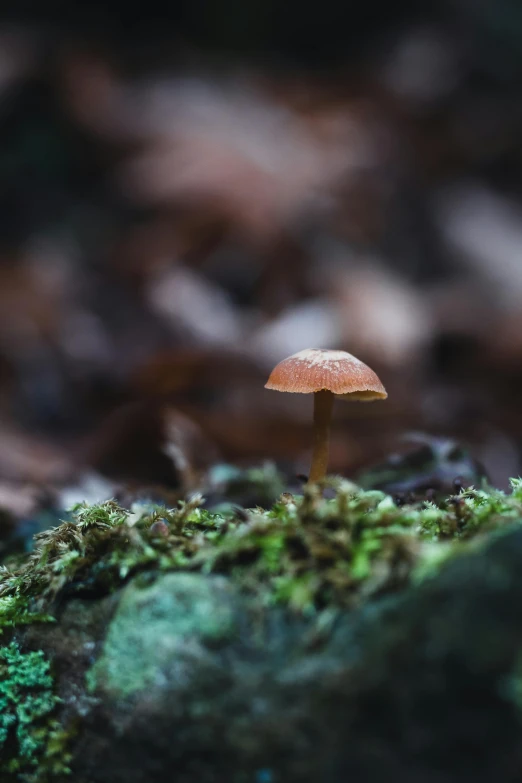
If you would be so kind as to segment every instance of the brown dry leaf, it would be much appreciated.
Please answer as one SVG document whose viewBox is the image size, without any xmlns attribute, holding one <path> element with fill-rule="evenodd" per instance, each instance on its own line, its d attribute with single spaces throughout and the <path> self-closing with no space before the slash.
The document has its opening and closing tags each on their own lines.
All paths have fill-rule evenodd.
<svg viewBox="0 0 522 783">
<path fill-rule="evenodd" d="M 20 430 L 16 430 L 13 425 L 0 423 L 0 478 L 10 481 L 20 481 L 35 485 L 44 486 L 61 483 L 71 478 L 75 474 L 77 467 L 73 458 L 68 451 Z"/>
<path fill-rule="evenodd" d="M 256 415 L 252 413 L 249 417 L 235 415 L 230 411 L 226 416 L 218 412 L 204 412 L 200 410 L 188 409 L 194 418 L 200 425 L 210 440 L 216 444 L 225 460 L 233 460 L 239 462 L 266 458 L 275 460 L 297 455 L 308 449 L 311 441 L 311 427 L 288 419 Z"/>
<path fill-rule="evenodd" d="M 308 301 L 300 302 L 292 307 L 288 307 L 279 315 L 257 329 L 253 335 L 250 344 L 252 352 L 259 356 L 267 370 L 271 369 L 273 365 L 282 358 L 307 348 L 336 347 L 342 340 L 341 319 L 329 300 L 316 297 Z"/>
<path fill-rule="evenodd" d="M 102 137 L 119 141 L 135 138 L 136 118 L 117 74 L 106 61 L 88 54 L 72 50 L 67 53 L 63 60 L 61 76 L 62 95 L 66 109 L 78 123 Z"/>
<path fill-rule="evenodd" d="M 194 489 L 201 485 L 202 478 L 207 469 L 219 459 L 219 452 L 217 448 L 209 438 L 205 436 L 200 427 L 193 420 L 168 406 L 162 410 L 162 420 L 165 439 L 162 448 L 163 452 L 171 459 L 181 478 L 182 487 L 185 491 Z"/>
<path fill-rule="evenodd" d="M 95 433 L 85 441 L 83 452 L 84 464 L 101 475 L 125 484 L 158 485 L 187 491 L 195 486 L 203 471 L 218 457 L 218 453 L 196 422 L 168 405 L 160 402 L 152 405 L 150 401 L 130 403 L 115 410 L 103 421 Z"/>
<path fill-rule="evenodd" d="M 253 385 L 261 389 L 264 383 L 264 373 L 256 359 L 255 355 L 246 351 L 223 349 L 210 349 L 203 347 L 196 347 L 189 349 L 185 348 L 164 352 L 159 352 L 141 366 L 132 379 L 132 385 L 138 394 L 154 399 L 160 399 L 171 395 L 192 394 L 196 391 L 242 388 Z"/>
<path fill-rule="evenodd" d="M 40 487 L 34 485 L 17 483 L 4 481 L 0 481 L 0 511 L 7 512 L 10 516 L 20 519 L 24 517 L 28 517 L 35 513 L 41 505 L 42 497 L 42 491 Z"/>
<path fill-rule="evenodd" d="M 312 113 L 304 114 L 291 105 L 296 85 L 290 88 L 286 103 L 279 84 L 272 85 L 277 98 L 271 96 L 269 79 L 262 85 L 250 76 L 217 79 L 210 76 L 190 76 L 137 83 L 123 82 L 107 64 L 86 56 L 74 56 L 65 61 L 63 74 L 66 103 L 76 120 L 101 136 L 124 145 L 141 149 L 122 168 L 119 179 L 121 189 L 129 199 L 144 204 L 193 206 L 229 223 L 244 237 L 256 241 L 271 240 L 294 222 L 329 210 L 337 188 L 343 186 L 354 171 L 373 165 L 377 156 L 373 135 L 365 120 L 341 104 L 317 105 Z"/>
<path fill-rule="evenodd" d="M 520 249 L 522 245 L 522 209 L 515 199 L 505 197 L 477 182 L 458 181 L 436 193 L 435 205 L 440 228 L 457 263 L 470 269 L 474 279 L 484 281 L 491 301 L 512 306 L 519 303 L 522 292 L 522 266 L 520 262 Z"/>
<path fill-rule="evenodd" d="M 45 268 L 32 265 L 24 260 L 19 259 L 10 263 L 5 261 L 0 267 L 0 344 L 4 342 L 3 349 L 9 351 L 11 347 L 17 347 L 18 342 L 29 342 L 42 337 L 48 337 L 56 331 L 62 302 L 62 291 L 60 286 L 44 284 Z"/>
<path fill-rule="evenodd" d="M 231 221 L 246 235 L 252 238 L 272 237 L 289 224 L 308 215 L 316 214 L 327 206 L 336 186 L 343 182 L 355 165 L 366 165 L 369 150 L 362 147 L 359 128 L 344 109 L 326 112 L 322 122 L 316 115 L 312 122 L 283 106 L 272 103 L 269 97 L 246 81 L 227 84 L 217 84 L 199 79 L 172 80 L 159 90 L 143 111 L 150 122 L 149 149 L 139 156 L 123 170 L 122 183 L 126 193 L 132 198 L 155 204 L 168 203 L 196 204 Z"/>
<path fill-rule="evenodd" d="M 342 342 L 350 346 L 357 355 L 361 354 L 390 366 L 405 366 L 415 360 L 432 336 L 432 317 L 428 300 L 403 278 L 381 266 L 369 262 L 367 266 L 348 271 L 338 269 L 331 295 L 341 325 Z"/>
<path fill-rule="evenodd" d="M 239 312 L 234 308 L 230 299 L 221 287 L 213 283 L 196 271 L 183 266 L 170 266 L 151 275 L 147 285 L 147 297 L 152 310 L 162 317 L 164 322 L 180 327 L 200 344 L 211 343 L 233 346 L 239 342 L 243 331 L 243 324 Z"/>
</svg>

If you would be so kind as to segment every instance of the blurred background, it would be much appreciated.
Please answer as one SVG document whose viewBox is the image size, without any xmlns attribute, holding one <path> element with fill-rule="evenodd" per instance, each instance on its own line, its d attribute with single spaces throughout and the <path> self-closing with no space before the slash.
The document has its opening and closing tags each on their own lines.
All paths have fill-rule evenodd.
<svg viewBox="0 0 522 783">
<path fill-rule="evenodd" d="M 401 460 L 405 433 L 455 462 L 464 456 L 440 444 L 462 444 L 494 485 L 504 487 L 522 468 L 522 5 L 516 0 L 368 0 L 360 2 L 185 0 L 165 8 L 151 1 L 137 11 L 124 2 L 22 3 L 0 15 L 0 508 L 9 519 L 29 519 L 38 508 L 111 495 L 118 488 L 154 487 L 174 493 L 199 486 L 209 469 L 225 463 L 247 466 L 275 460 L 290 481 L 308 470 L 312 403 L 308 395 L 284 395 L 262 388 L 275 362 L 305 347 L 343 348 L 376 369 L 390 394 L 386 404 L 335 406 L 331 469 L 350 477 L 385 459 Z"/>
</svg>

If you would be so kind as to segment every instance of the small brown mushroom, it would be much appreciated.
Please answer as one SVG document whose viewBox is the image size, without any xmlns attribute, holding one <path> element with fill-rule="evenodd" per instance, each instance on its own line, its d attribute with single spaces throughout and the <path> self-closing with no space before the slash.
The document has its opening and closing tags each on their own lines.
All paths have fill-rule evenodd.
<svg viewBox="0 0 522 783">
<path fill-rule="evenodd" d="M 285 392 L 314 394 L 314 440 L 312 462 L 308 482 L 318 481 L 325 476 L 328 464 L 329 450 L 329 432 L 334 395 L 350 401 L 371 401 L 387 398 L 387 391 L 374 371 L 355 357 L 345 351 L 322 349 L 305 349 L 281 361 L 272 371 L 264 388 Z"/>
</svg>

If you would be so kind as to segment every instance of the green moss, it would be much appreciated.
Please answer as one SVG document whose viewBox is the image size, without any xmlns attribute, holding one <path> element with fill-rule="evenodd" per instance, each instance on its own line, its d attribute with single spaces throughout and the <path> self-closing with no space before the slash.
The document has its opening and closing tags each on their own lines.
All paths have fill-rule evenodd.
<svg viewBox="0 0 522 783">
<path fill-rule="evenodd" d="M 389 496 L 379 491 L 363 491 L 347 480 L 332 478 L 318 486 L 307 487 L 300 497 L 284 493 L 270 509 L 254 508 L 235 517 L 203 510 L 201 497 L 196 497 L 172 510 L 150 504 L 137 504 L 127 511 L 112 501 L 94 506 L 78 505 L 71 520 L 36 536 L 34 551 L 20 566 L 0 573 L 0 626 L 47 619 L 55 597 L 76 592 L 110 593 L 138 572 L 193 571 L 225 574 L 265 604 L 280 602 L 300 611 L 311 611 L 330 606 L 351 606 L 375 594 L 400 588 L 433 572 L 440 560 L 459 552 L 464 544 L 490 531 L 500 531 L 522 520 L 522 479 L 513 480 L 511 494 L 491 489 L 471 489 L 438 503 L 422 502 L 400 506 Z M 325 488 L 334 496 L 328 499 L 322 497 Z M 166 524 L 153 526 L 160 519 Z"/>
<path fill-rule="evenodd" d="M 0 596 L 0 634 L 6 629 L 11 629 L 17 626 L 30 624 L 36 622 L 52 622 L 54 618 L 50 615 L 42 612 L 32 611 L 29 607 L 29 603 L 28 599 L 15 593 Z"/>
<path fill-rule="evenodd" d="M 36 535 L 34 551 L 16 568 L 3 567 L 0 572 L 0 627 L 50 619 L 43 609 L 50 606 L 57 595 L 66 592 L 82 591 L 94 587 L 108 592 L 117 587 L 133 572 L 148 565 L 171 566 L 179 558 L 182 562 L 185 552 L 188 556 L 195 547 L 191 541 L 198 532 L 209 532 L 224 522 L 221 517 L 199 511 L 200 498 L 188 503 L 181 503 L 177 510 L 169 510 L 152 506 L 138 506 L 128 511 L 121 508 L 113 501 L 91 506 L 80 504 L 73 511 L 72 520 Z M 169 525 L 170 535 L 168 541 L 151 533 L 150 528 L 155 521 L 162 518 Z"/>
<path fill-rule="evenodd" d="M 54 681 L 50 671 L 50 665 L 41 651 L 21 652 L 17 644 L 13 641 L 9 646 L 0 647 L 0 770 L 3 774 L 2 780 L 13 780 L 25 783 L 45 783 L 69 772 L 67 765 L 70 758 L 66 750 L 67 736 L 54 717 L 59 700 L 54 691 Z"/>
<path fill-rule="evenodd" d="M 235 627 L 234 598 L 238 590 L 252 596 L 257 606 L 281 605 L 297 613 L 328 615 L 324 610 L 356 606 L 374 596 L 399 590 L 436 573 L 442 561 L 522 523 L 522 479 L 513 480 L 510 494 L 491 489 L 471 489 L 438 503 L 424 502 L 398 506 L 390 496 L 376 490 L 364 491 L 344 479 L 331 478 L 319 486 L 306 487 L 302 496 L 283 493 L 273 507 L 248 509 L 235 516 L 207 511 L 197 496 L 173 509 L 142 503 L 125 510 L 113 501 L 94 506 L 80 505 L 73 510 L 71 519 L 36 536 L 34 551 L 15 566 L 0 571 L 0 629 L 15 630 L 20 625 L 51 620 L 56 598 L 79 594 L 109 594 L 127 583 L 104 643 L 103 653 L 88 675 L 92 689 L 101 683 L 119 698 L 130 696 L 152 682 L 166 659 L 182 666 L 183 639 L 195 639 L 202 649 L 224 643 L 239 630 Z M 21 652 L 15 642 L 0 648 L 0 779 L 10 783 L 45 783 L 67 773 L 67 733 L 56 720 L 58 703 L 48 663 L 41 652 Z M 518 672 L 511 686 L 517 695 Z M 146 621 L 148 630 L 146 637 L 140 631 Z M 119 665 L 126 649 L 125 668 Z M 180 655 L 166 654 L 176 648 Z M 182 597 L 191 594 L 189 605 Z"/>
</svg>

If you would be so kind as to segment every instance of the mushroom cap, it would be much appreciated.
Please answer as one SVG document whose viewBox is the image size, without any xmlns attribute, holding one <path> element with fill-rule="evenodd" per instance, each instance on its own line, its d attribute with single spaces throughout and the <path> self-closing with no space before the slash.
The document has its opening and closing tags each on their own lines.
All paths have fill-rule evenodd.
<svg viewBox="0 0 522 783">
<path fill-rule="evenodd" d="M 295 393 L 311 393 L 323 390 L 328 390 L 337 395 L 349 400 L 360 401 L 369 401 L 387 398 L 387 393 L 376 373 L 359 359 L 344 351 L 323 349 L 305 349 L 283 360 L 273 369 L 264 388 L 280 391 Z"/>
</svg>

